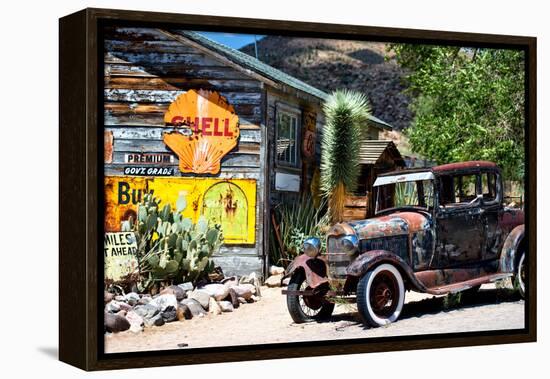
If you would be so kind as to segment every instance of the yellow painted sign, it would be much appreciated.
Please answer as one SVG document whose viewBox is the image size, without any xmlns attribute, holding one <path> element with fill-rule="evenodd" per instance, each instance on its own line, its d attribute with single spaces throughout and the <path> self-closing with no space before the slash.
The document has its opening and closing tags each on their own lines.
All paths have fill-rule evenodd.
<svg viewBox="0 0 550 379">
<path fill-rule="evenodd" d="M 204 90 L 189 90 L 177 98 L 170 106 L 164 117 L 165 124 L 174 125 L 174 131 L 163 133 L 163 142 L 179 156 L 179 171 L 186 173 L 208 173 L 215 174 L 220 171 L 221 159 L 237 145 L 239 134 L 239 121 L 234 109 L 223 96 L 216 92 Z"/>
<path fill-rule="evenodd" d="M 205 178 L 171 177 L 105 177 L 105 231 L 120 231 L 122 221 L 127 220 L 131 216 L 136 220 L 137 206 L 144 194 L 150 192 L 162 200 L 161 206 L 167 203 L 171 204 L 172 209 L 176 209 L 176 201 L 181 192 L 185 195 L 187 200 L 187 207 L 183 212 L 183 216 L 191 219 L 196 223 L 202 214 L 213 223 L 221 224 L 225 244 L 255 244 L 256 208 L 256 181 L 252 179 L 227 179 Z"/>
<path fill-rule="evenodd" d="M 116 282 L 128 275 L 137 272 L 138 264 L 136 254 L 137 248 L 137 244 L 135 236 L 133 232 L 106 232 L 104 240 L 104 256 L 105 278 Z"/>
</svg>

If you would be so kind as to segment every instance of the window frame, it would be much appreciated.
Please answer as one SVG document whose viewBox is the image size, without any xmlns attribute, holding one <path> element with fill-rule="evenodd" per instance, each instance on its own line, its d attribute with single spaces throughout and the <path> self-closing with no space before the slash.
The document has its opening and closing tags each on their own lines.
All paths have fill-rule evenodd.
<svg viewBox="0 0 550 379">
<path fill-rule="evenodd" d="M 301 159 L 301 123 L 302 111 L 299 109 L 286 104 L 278 103 L 276 105 L 274 121 L 275 127 L 274 156 L 274 160 L 277 167 L 296 169 L 300 169 Z M 292 162 L 284 160 L 280 160 L 277 151 L 277 143 L 279 139 L 279 120 L 282 115 L 288 115 L 291 119 L 291 126 L 293 117 L 296 121 L 296 127 L 294 133 L 295 140 L 294 149 L 295 162 Z"/>
<path fill-rule="evenodd" d="M 464 209 L 468 209 L 468 203 L 461 202 L 457 202 L 456 199 L 455 187 L 457 180 L 461 181 L 463 176 L 475 176 L 475 192 L 476 196 L 483 195 L 482 180 L 482 175 L 493 175 L 494 180 L 495 198 L 491 200 L 481 199 L 480 206 L 492 206 L 500 203 L 502 196 L 502 189 L 500 173 L 498 171 L 490 170 L 480 170 L 482 171 L 470 172 L 464 172 L 440 175 L 437 180 L 438 188 L 438 208 L 443 211 L 450 211 Z M 442 203 L 441 194 L 442 186 L 441 181 L 443 176 L 449 176 L 451 180 L 452 196 L 452 202 Z"/>
<path fill-rule="evenodd" d="M 479 193 L 483 196 L 482 179 L 482 175 L 492 175 L 494 179 L 494 184 L 493 182 L 495 192 L 494 199 L 488 200 L 482 197 L 482 206 L 491 206 L 496 204 L 500 204 L 503 197 L 503 189 L 501 179 L 500 172 L 491 170 L 486 170 L 478 172 L 479 182 Z M 489 179 L 488 182 L 489 185 Z"/>
</svg>

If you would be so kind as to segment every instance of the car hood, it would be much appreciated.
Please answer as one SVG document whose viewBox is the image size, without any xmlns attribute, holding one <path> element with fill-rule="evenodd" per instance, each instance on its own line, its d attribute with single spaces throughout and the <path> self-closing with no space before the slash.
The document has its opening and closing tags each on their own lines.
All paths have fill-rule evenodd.
<svg viewBox="0 0 550 379">
<path fill-rule="evenodd" d="M 400 235 L 408 235 L 423 230 L 429 229 L 431 225 L 431 218 L 428 214 L 424 214 L 417 212 L 396 212 L 391 214 L 372 218 L 364 220 L 346 223 L 357 235 L 361 239 L 366 239 L 391 236 Z"/>
</svg>

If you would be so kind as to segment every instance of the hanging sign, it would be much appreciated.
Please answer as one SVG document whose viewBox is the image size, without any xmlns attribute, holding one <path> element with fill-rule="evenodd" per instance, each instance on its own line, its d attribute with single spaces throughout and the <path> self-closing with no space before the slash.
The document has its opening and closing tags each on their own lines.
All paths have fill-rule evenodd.
<svg viewBox="0 0 550 379">
<path fill-rule="evenodd" d="M 163 142 L 179 156 L 179 168 L 181 172 L 202 174 L 206 173 L 215 174 L 220 171 L 221 159 L 238 144 L 239 132 L 239 121 L 234 109 L 223 96 L 216 92 L 204 90 L 189 90 L 177 98 L 170 106 L 164 117 L 165 124 L 173 125 L 174 129 L 170 132 L 163 133 Z"/>
<path fill-rule="evenodd" d="M 308 159 L 315 157 L 316 132 L 316 114 L 313 112 L 303 112 L 303 121 L 304 127 L 302 145 L 302 154 L 303 158 Z"/>
</svg>

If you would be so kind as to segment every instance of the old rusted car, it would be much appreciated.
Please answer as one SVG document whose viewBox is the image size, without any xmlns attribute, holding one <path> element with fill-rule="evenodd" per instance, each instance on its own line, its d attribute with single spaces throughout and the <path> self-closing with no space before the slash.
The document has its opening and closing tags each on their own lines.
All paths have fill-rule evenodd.
<svg viewBox="0 0 550 379">
<path fill-rule="evenodd" d="M 356 301 L 359 314 L 365 324 L 375 327 L 397 321 L 403 308 L 406 291 L 410 290 L 437 295 L 468 291 L 471 295 L 483 284 L 511 277 L 523 297 L 525 292 L 526 241 L 524 237 L 524 215 L 522 210 L 504 205 L 501 171 L 493 162 L 473 161 L 436 166 L 430 168 L 401 170 L 378 176 L 374 184 L 376 206 L 375 217 L 363 220 L 339 223 L 331 227 L 327 235 L 326 252 L 321 253 L 321 240 L 311 237 L 304 242 L 303 251 L 287 268 L 284 277 L 290 277 L 289 285 L 283 292 L 287 297 L 288 311 L 296 323 L 329 318 L 338 301 Z"/>
</svg>

